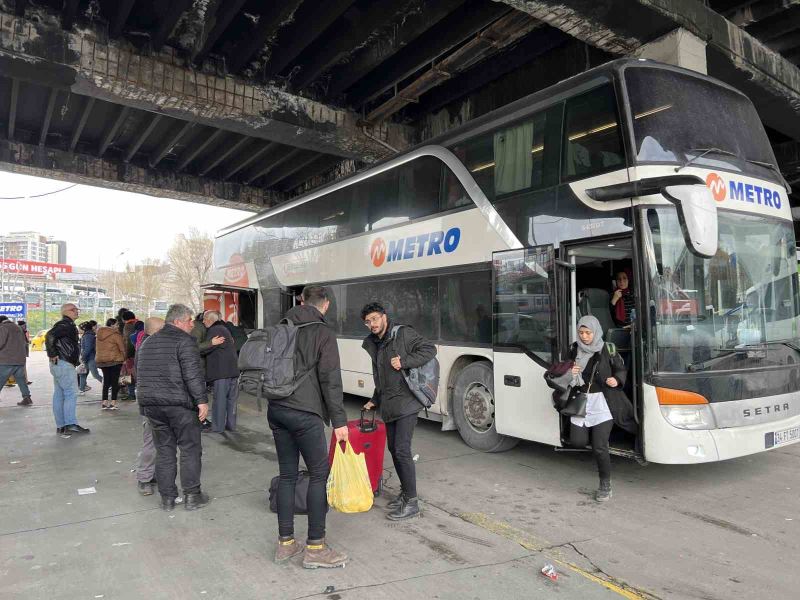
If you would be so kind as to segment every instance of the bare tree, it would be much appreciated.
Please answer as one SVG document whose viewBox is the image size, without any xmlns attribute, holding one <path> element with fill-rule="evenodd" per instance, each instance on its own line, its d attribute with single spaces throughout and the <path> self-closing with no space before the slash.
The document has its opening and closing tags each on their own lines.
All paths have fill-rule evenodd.
<svg viewBox="0 0 800 600">
<path fill-rule="evenodd" d="M 176 238 L 168 253 L 168 286 L 170 293 L 170 303 L 181 302 L 192 308 L 194 312 L 202 311 L 203 299 L 203 292 L 200 286 L 207 282 L 212 268 L 212 261 L 213 241 L 209 235 L 195 228 L 191 228 L 188 234 L 179 234 Z"/>
</svg>

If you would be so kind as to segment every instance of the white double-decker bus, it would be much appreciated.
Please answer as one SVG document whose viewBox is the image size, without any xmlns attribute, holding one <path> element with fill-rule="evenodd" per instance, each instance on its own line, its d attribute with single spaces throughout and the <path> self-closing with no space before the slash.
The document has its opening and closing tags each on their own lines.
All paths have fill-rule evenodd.
<svg viewBox="0 0 800 600">
<path fill-rule="evenodd" d="M 569 421 L 556 411 L 542 376 L 550 364 L 565 358 L 580 314 L 594 314 L 630 368 L 626 391 L 633 403 L 639 427 L 638 440 L 622 431 L 611 434 L 613 451 L 661 463 L 695 463 L 728 459 L 774 448 L 800 440 L 800 298 L 794 235 L 787 192 L 765 132 L 750 101 L 738 91 L 700 74 L 647 61 L 619 60 L 586 72 L 468 123 L 463 127 L 365 171 L 220 231 L 214 245 L 215 289 L 240 295 L 249 312 L 242 324 L 253 328 L 276 322 L 293 303 L 300 288 L 311 283 L 328 285 L 335 299 L 326 319 L 338 334 L 345 392 L 369 397 L 373 390 L 370 361 L 360 344 L 367 331 L 359 316 L 363 304 L 381 301 L 395 322 L 410 324 L 437 345 L 442 374 L 439 400 L 430 413 L 446 429 L 457 429 L 468 446 L 485 451 L 502 451 L 522 439 L 566 447 Z M 629 271 L 635 303 L 630 326 L 619 326 L 610 305 L 615 273 Z"/>
</svg>

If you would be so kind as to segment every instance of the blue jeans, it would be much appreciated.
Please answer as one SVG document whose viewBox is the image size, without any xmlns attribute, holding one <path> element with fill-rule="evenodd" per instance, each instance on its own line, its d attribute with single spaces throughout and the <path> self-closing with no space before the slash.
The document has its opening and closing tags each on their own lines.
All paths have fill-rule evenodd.
<svg viewBox="0 0 800 600">
<path fill-rule="evenodd" d="M 87 373 L 81 374 L 78 375 L 78 383 L 80 391 L 85 391 L 88 377 L 89 371 L 97 381 L 102 383 L 103 378 L 98 371 L 95 359 L 93 358 L 85 363 L 87 368 Z"/>
<path fill-rule="evenodd" d="M 4 386 L 9 376 L 13 375 L 23 398 L 30 397 L 30 392 L 26 380 L 27 377 L 26 372 L 25 365 L 0 365 L 0 391 Z"/>
<path fill-rule="evenodd" d="M 78 389 L 76 373 L 76 367 L 64 360 L 59 360 L 57 364 L 50 363 L 49 368 L 54 380 L 53 411 L 57 427 L 62 428 L 68 425 L 77 424 L 76 408 Z"/>
</svg>

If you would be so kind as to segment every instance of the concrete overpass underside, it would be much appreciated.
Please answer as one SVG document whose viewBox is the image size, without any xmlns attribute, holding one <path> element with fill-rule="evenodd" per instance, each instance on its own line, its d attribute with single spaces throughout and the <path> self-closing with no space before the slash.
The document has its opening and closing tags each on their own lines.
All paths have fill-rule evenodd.
<svg viewBox="0 0 800 600">
<path fill-rule="evenodd" d="M 523 96 L 616 57 L 640 53 L 680 28 L 704 42 L 708 73 L 748 93 L 759 111 L 787 180 L 800 184 L 800 0 L 606 0 L 278 0 L 271 2 L 249 0 L 0 0 L 0 169 L 185 200 L 256 210 L 271 206 L 372 163 Z"/>
</svg>

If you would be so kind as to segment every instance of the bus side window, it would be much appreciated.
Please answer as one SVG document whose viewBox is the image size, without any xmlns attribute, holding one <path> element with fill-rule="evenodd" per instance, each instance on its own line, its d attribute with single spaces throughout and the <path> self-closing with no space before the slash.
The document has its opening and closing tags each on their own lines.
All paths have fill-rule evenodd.
<svg viewBox="0 0 800 600">
<path fill-rule="evenodd" d="M 567 100 L 564 131 L 564 156 L 562 172 L 563 178 L 568 180 L 586 177 L 604 172 L 624 165 L 624 157 L 616 108 L 616 102 L 613 88 L 609 83 L 587 93 Z"/>
</svg>

